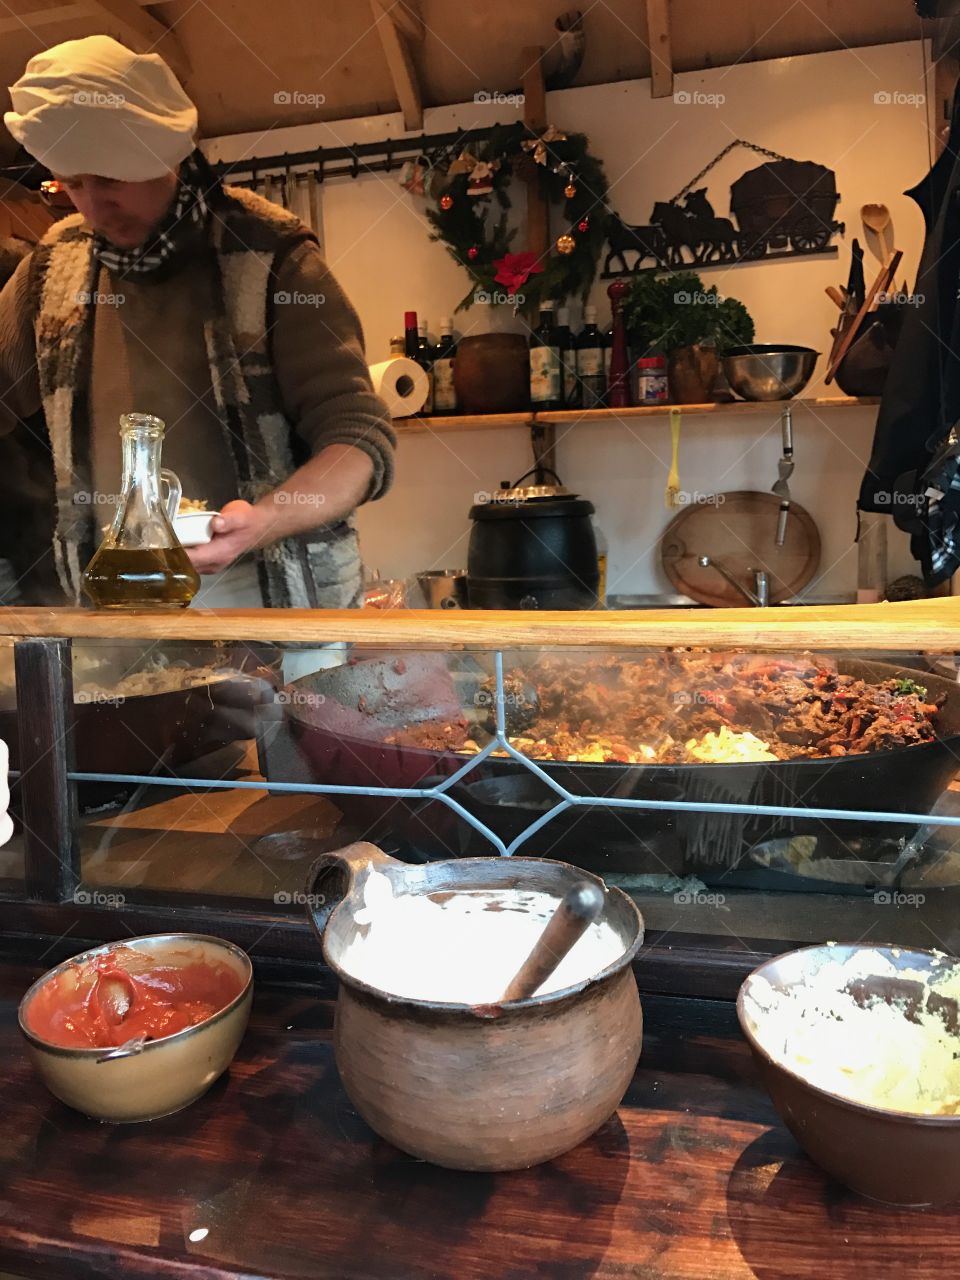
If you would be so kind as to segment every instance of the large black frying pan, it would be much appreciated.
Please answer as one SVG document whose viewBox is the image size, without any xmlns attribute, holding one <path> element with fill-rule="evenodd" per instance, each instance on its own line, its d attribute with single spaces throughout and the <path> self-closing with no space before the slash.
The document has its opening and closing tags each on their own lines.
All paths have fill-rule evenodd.
<svg viewBox="0 0 960 1280">
<path fill-rule="evenodd" d="M 919 677 L 932 696 L 945 695 L 937 721 L 939 737 L 930 743 L 863 755 L 757 764 L 636 765 L 539 762 L 548 774 L 579 794 L 644 799 L 734 803 L 928 814 L 960 767 L 960 684 L 926 672 Z M 447 777 L 462 766 L 466 758 L 451 751 L 388 744 L 384 739 L 409 724 L 454 717 L 471 704 L 484 672 L 469 660 L 426 653 L 362 660 L 307 676 L 291 687 L 285 704 L 301 749 L 317 782 L 363 787 L 418 787 L 430 779 Z M 524 851 L 566 857 L 582 865 L 610 865 L 611 849 L 631 870 L 655 872 L 733 867 L 748 848 L 772 837 L 816 834 L 823 848 L 843 857 L 851 838 L 895 839 L 914 832 L 916 825 L 760 815 L 610 811 L 595 808 L 559 814 Z M 432 855 L 483 852 L 490 848 L 461 820 L 439 803 L 337 797 L 338 805 L 375 837 L 390 832 Z M 554 803 L 549 789 L 511 758 L 487 759 L 452 794 L 507 841 Z M 918 672 L 883 663 L 840 657 L 838 670 L 876 682 Z"/>
</svg>

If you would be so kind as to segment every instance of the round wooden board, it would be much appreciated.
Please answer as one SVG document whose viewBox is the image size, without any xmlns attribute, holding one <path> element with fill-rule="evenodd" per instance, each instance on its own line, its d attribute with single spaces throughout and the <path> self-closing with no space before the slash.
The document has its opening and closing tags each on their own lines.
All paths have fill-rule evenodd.
<svg viewBox="0 0 960 1280">
<path fill-rule="evenodd" d="M 795 595 L 814 577 L 820 561 L 820 539 L 816 524 L 805 508 L 791 501 L 784 545 L 777 548 L 775 540 L 781 499 L 772 493 L 760 491 L 738 491 L 714 495 L 715 501 L 688 506 L 671 521 L 661 538 L 660 553 L 664 569 L 675 589 L 704 604 L 719 607 L 748 606 L 748 600 L 713 567 L 701 567 L 697 561 L 704 553 L 720 563 L 749 589 L 755 590 L 754 570 L 763 569 L 768 575 L 770 604 L 778 603 Z"/>
</svg>

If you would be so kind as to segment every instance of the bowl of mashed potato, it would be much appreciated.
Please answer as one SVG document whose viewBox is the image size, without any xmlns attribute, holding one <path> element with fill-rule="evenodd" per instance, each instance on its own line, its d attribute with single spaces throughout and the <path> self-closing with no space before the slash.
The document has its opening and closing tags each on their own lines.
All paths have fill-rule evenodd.
<svg viewBox="0 0 960 1280">
<path fill-rule="evenodd" d="M 960 1200 L 960 961 L 938 952 L 887 946 L 825 944 L 793 951 L 765 963 L 745 980 L 737 1001 L 739 1021 L 780 1117 L 811 1159 L 849 1188 L 873 1199 L 898 1205 L 928 1206 Z"/>
</svg>

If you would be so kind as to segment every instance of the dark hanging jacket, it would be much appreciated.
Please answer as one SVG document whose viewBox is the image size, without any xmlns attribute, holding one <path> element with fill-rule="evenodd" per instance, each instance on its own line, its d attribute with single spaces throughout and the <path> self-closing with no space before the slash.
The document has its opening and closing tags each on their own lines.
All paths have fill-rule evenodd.
<svg viewBox="0 0 960 1280">
<path fill-rule="evenodd" d="M 914 533 L 913 554 L 923 563 L 925 537 L 915 520 L 914 495 L 923 488 L 919 479 L 952 427 L 960 418 L 960 225 L 960 85 L 954 99 L 948 144 L 924 179 L 906 193 L 917 202 L 925 219 L 926 235 L 914 290 L 916 302 L 907 310 L 889 372 L 878 417 L 872 453 L 859 495 L 858 509 L 895 515 L 898 525 Z"/>
</svg>

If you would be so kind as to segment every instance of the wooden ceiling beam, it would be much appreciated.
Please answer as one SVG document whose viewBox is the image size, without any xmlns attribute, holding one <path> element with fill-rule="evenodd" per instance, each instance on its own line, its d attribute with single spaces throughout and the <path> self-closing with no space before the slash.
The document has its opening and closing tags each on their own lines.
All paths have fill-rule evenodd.
<svg viewBox="0 0 960 1280">
<path fill-rule="evenodd" d="M 111 34 L 136 52 L 155 52 L 161 55 L 178 77 L 185 79 L 191 71 L 190 62 L 181 44 L 170 28 L 163 25 L 135 0 L 84 0 L 84 4 L 100 19 L 105 20 L 108 26 L 107 34 Z"/>
<path fill-rule="evenodd" d="M 403 116 L 404 126 L 407 131 L 423 129 L 423 114 L 422 97 L 418 77 L 412 57 L 409 38 L 401 28 L 395 16 L 403 1 L 390 5 L 381 0 L 371 0 L 371 7 L 376 27 L 379 34 L 396 94 Z"/>
<path fill-rule="evenodd" d="M 388 3 L 384 6 L 390 18 L 398 29 L 411 41 L 418 44 L 423 41 L 425 33 L 425 26 L 420 8 L 420 0 L 393 0 L 393 3 Z"/>
<path fill-rule="evenodd" d="M 668 0 L 645 0 L 649 49 L 651 68 L 651 96 L 655 98 L 673 96 L 673 70 Z"/>
<path fill-rule="evenodd" d="M 3 8 L 4 16 L 0 17 L 0 35 L 26 31 L 30 32 L 40 27 L 92 18 L 98 14 L 95 0 L 77 0 L 77 3 L 52 5 L 44 8 L 26 12 L 19 16 L 12 12 L 8 5 Z M 173 0 L 134 0 L 141 7 L 166 4 Z"/>
<path fill-rule="evenodd" d="M 41 26 L 71 21 L 91 16 L 89 7 L 81 4 L 62 4 L 26 13 L 19 17 L 13 15 L 0 18 L 0 34 L 10 34 L 25 31 L 29 32 Z"/>
</svg>

